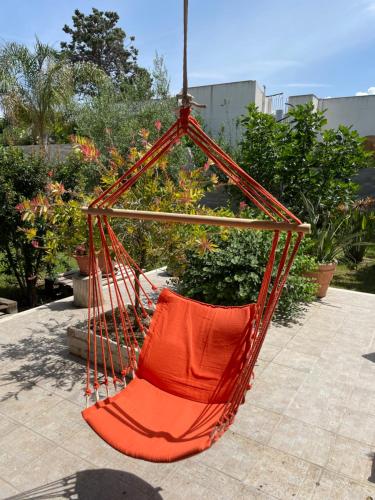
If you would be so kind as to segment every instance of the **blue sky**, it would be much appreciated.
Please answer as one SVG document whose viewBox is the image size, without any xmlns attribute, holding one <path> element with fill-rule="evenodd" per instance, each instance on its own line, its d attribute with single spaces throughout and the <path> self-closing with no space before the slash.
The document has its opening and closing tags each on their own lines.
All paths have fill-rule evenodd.
<svg viewBox="0 0 375 500">
<path fill-rule="evenodd" d="M 248 0 L 190 0 L 189 53 L 189 84 L 196 85 L 254 79 L 267 86 L 267 94 L 282 91 L 287 95 L 314 93 L 321 97 L 353 95 L 359 92 L 375 93 L 375 0 L 266 0 L 259 2 Z M 65 37 L 61 27 L 70 21 L 74 9 L 78 8 L 88 14 L 92 6 L 104 10 L 116 10 L 120 15 L 120 23 L 127 33 L 135 35 L 141 65 L 150 68 L 156 50 L 164 56 L 171 78 L 173 91 L 178 91 L 181 85 L 182 18 L 182 0 L 95 0 L 65 0 L 60 2 L 49 0 L 0 0 L 0 42 L 15 41 L 31 45 L 36 33 L 42 41 L 59 47 L 59 42 Z"/>
</svg>

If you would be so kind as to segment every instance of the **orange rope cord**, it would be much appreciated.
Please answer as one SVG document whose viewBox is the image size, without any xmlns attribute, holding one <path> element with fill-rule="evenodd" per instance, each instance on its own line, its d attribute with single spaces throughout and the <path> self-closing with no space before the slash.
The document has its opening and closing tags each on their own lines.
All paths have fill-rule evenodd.
<svg viewBox="0 0 375 500">
<path fill-rule="evenodd" d="M 190 116 L 189 108 L 182 108 L 179 118 L 145 155 L 140 159 L 119 179 L 90 205 L 101 208 L 113 206 L 122 195 L 133 186 L 144 173 L 155 165 L 160 157 L 173 147 L 183 135 L 187 134 L 228 178 L 243 192 L 246 197 L 266 215 L 273 220 L 300 222 L 297 218 L 244 171 L 211 139 L 203 131 L 196 120 Z M 271 292 L 268 292 L 280 234 L 275 231 L 269 259 L 258 296 L 258 313 L 255 323 L 249 327 L 249 346 L 243 370 L 234 389 L 231 399 L 228 403 L 228 410 L 222 418 L 221 425 L 225 421 L 231 421 L 248 387 L 249 381 L 253 373 L 255 362 L 264 339 L 265 334 L 284 285 L 300 241 L 301 235 L 289 259 L 287 259 L 291 238 L 289 232 L 280 260 Z M 133 293 L 144 317 L 149 316 L 143 305 L 142 294 L 146 298 L 148 305 L 152 305 L 151 299 L 141 283 L 140 277 L 146 280 L 153 290 L 157 289 L 119 241 L 106 217 L 102 217 L 119 267 L 125 290 L 140 331 L 144 334 L 144 328 L 132 297 Z M 119 310 L 121 323 L 130 364 L 132 369 L 136 366 L 134 346 L 138 345 L 115 274 L 111 268 L 109 249 L 105 248 L 105 262 L 110 268 Z M 101 228 L 102 245 L 107 247 L 103 227 Z M 113 299 L 110 291 L 111 308 L 113 308 Z M 94 357 L 96 357 L 96 345 L 94 345 Z M 114 319 L 116 334 L 118 326 Z M 97 377 L 94 372 L 94 386 Z"/>
<path fill-rule="evenodd" d="M 113 280 L 115 279 L 115 275 L 107 243 L 105 237 L 103 229 L 100 218 L 98 216 L 98 228 L 99 228 L 102 245 L 102 250 L 104 250 L 104 259 L 105 263 L 106 277 L 108 293 L 110 300 L 111 307 L 111 311 L 115 334 L 117 351 L 120 363 L 120 370 L 122 375 L 124 367 L 121 350 L 121 345 L 118 331 L 117 322 L 113 300 L 112 293 L 109 276 L 111 275 Z M 108 342 L 108 350 L 110 348 Z M 112 358 L 111 363 L 112 365 Z"/>
</svg>

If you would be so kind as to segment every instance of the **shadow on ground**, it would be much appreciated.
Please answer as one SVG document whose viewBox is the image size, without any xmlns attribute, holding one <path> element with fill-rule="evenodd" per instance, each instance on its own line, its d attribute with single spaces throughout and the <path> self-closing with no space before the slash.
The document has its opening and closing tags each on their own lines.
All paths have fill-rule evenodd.
<svg viewBox="0 0 375 500">
<path fill-rule="evenodd" d="M 370 361 L 375 363 L 375 352 L 371 352 L 373 353 L 364 354 L 362 357 Z"/>
<path fill-rule="evenodd" d="M 65 498 L 73 500 L 115 500 L 134 499 L 141 500 L 146 499 L 161 500 L 162 496 L 158 493 L 162 488 L 155 488 L 148 483 L 133 474 L 121 471 L 109 469 L 98 469 L 96 470 L 85 470 L 46 484 L 40 486 L 8 498 L 7 500 L 36 500 L 60 498 Z"/>
<path fill-rule="evenodd" d="M 370 456 L 371 459 L 372 457 L 372 462 L 371 473 L 369 477 L 368 476 L 368 481 L 372 483 L 375 483 L 375 453 L 372 453 Z"/>
<path fill-rule="evenodd" d="M 69 393 L 83 380 L 85 371 L 85 363 L 80 359 L 70 355 L 67 345 L 65 330 L 72 322 L 72 318 L 68 317 L 63 324 L 60 320 L 50 319 L 47 324 L 40 324 L 36 323 L 29 329 L 29 334 L 19 340 L 0 345 L 0 359 L 6 364 L 5 369 L 0 375 L 0 386 L 1 394 L 0 401 L 18 397 L 21 392 L 30 390 L 39 383 L 48 383 L 50 389 L 61 389 Z M 7 384 L 11 389 L 6 391 Z"/>
</svg>

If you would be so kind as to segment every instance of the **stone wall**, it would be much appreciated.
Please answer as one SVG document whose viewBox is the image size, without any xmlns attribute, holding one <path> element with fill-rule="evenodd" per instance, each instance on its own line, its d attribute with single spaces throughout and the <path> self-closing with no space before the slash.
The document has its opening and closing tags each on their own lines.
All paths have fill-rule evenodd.
<svg viewBox="0 0 375 500">
<path fill-rule="evenodd" d="M 375 196 L 375 168 L 368 168 L 363 170 L 353 179 L 361 185 L 359 194 L 361 197 L 370 196 Z M 58 162 L 64 160 L 72 151 L 72 144 L 54 144 L 49 146 L 47 155 L 51 162 Z M 211 194 L 209 194 L 205 197 L 204 204 L 213 208 L 226 205 L 227 199 L 227 195 L 221 186 L 218 190 Z M 26 145 L 22 146 L 17 146 L 25 152 L 30 154 L 39 152 L 39 147 L 34 145 Z M 374 136 L 368 138 L 369 142 L 373 137 L 374 147 L 375 150 L 375 136 Z M 369 143 L 368 148 L 372 149 Z"/>
<path fill-rule="evenodd" d="M 72 144 L 52 144 L 48 146 L 47 157 L 51 162 L 58 162 L 63 160 L 71 153 L 72 149 Z M 31 154 L 38 153 L 40 150 L 38 145 L 22 145 L 17 147 L 26 153 Z"/>
</svg>

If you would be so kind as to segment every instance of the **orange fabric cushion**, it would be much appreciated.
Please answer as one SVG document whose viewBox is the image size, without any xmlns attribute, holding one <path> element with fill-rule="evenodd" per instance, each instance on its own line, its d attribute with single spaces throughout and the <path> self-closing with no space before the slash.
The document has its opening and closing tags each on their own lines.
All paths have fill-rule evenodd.
<svg viewBox="0 0 375 500">
<path fill-rule="evenodd" d="M 201 452 L 212 444 L 210 436 L 224 409 L 224 404 L 227 400 L 240 372 L 255 312 L 255 305 L 236 307 L 212 306 L 185 298 L 165 288 L 161 294 L 140 356 L 136 378 L 118 394 L 96 404 L 82 412 L 83 417 L 99 436 L 116 449 L 130 456 L 157 462 L 167 462 L 177 460 Z"/>
<path fill-rule="evenodd" d="M 161 293 L 151 323 L 148 334 L 141 352 L 137 373 L 138 378 L 143 378 L 163 390 L 182 397 L 205 403 L 211 402 L 219 403 L 226 402 L 242 366 L 244 350 L 249 339 L 249 329 L 254 318 L 255 305 L 226 307 L 209 305 L 185 298 L 165 288 Z"/>
<path fill-rule="evenodd" d="M 145 380 L 135 378 L 128 386 L 115 396 L 99 402 L 82 412 L 83 417 L 98 435 L 117 450 L 130 456 L 156 462 L 169 462 L 181 459 L 200 452 L 211 446 L 210 434 L 221 415 L 223 405 L 209 405 L 185 399 L 168 393 L 154 386 Z"/>
</svg>

